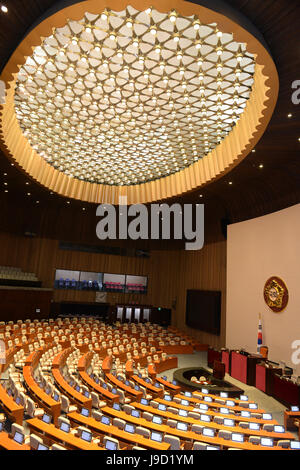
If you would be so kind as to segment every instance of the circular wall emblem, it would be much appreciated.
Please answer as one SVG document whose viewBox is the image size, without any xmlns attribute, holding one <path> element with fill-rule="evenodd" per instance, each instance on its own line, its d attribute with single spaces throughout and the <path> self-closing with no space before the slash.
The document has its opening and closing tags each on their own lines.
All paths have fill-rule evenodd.
<svg viewBox="0 0 300 470">
<path fill-rule="evenodd" d="M 285 309 L 288 302 L 288 290 L 283 280 L 275 276 L 269 278 L 265 284 L 264 289 L 264 298 L 266 303 L 272 311 L 276 312 L 276 313 L 280 312 Z"/>
</svg>

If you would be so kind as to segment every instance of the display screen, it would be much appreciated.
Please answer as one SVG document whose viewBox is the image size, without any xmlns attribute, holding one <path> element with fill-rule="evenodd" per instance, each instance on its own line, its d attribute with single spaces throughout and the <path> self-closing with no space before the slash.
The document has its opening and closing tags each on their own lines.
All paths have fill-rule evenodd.
<svg viewBox="0 0 300 470">
<path fill-rule="evenodd" d="M 218 335 L 220 334 L 221 301 L 221 291 L 187 290 L 186 305 L 186 322 L 187 326 L 206 332 Z"/>
<path fill-rule="evenodd" d="M 162 442 L 162 435 L 161 433 L 153 432 L 151 434 L 151 440 L 153 440 L 157 442 Z"/>
</svg>

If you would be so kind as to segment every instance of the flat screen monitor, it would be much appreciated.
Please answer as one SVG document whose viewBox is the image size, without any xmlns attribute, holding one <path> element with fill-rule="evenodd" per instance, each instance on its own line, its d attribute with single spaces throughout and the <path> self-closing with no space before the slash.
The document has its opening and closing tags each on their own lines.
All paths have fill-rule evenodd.
<svg viewBox="0 0 300 470">
<path fill-rule="evenodd" d="M 102 416 L 101 419 L 101 423 L 106 425 L 110 425 L 110 418 L 106 416 Z"/>
<path fill-rule="evenodd" d="M 248 411 L 241 411 L 241 416 L 244 417 L 249 418 L 251 415 L 252 414 Z"/>
<path fill-rule="evenodd" d="M 200 404 L 199 407 L 199 409 L 206 411 L 208 410 L 208 405 L 204 404 Z"/>
<path fill-rule="evenodd" d="M 97 384 L 99 384 L 99 378 L 97 377 L 94 379 Z"/>
<path fill-rule="evenodd" d="M 189 406 L 189 402 L 188 401 L 183 399 L 182 401 L 181 399 L 181 404 L 184 406 Z"/>
<path fill-rule="evenodd" d="M 117 389 L 116 388 L 112 388 L 111 393 L 115 395 L 117 394 Z"/>
<path fill-rule="evenodd" d="M 21 432 L 16 431 L 14 435 L 14 436 L 13 440 L 19 444 L 23 444 L 24 440 L 24 434 L 20 433 Z"/>
<path fill-rule="evenodd" d="M 107 389 L 108 388 L 106 383 L 103 383 L 102 386 L 103 389 Z"/>
<path fill-rule="evenodd" d="M 131 416 L 132 416 L 136 418 L 139 418 L 140 417 L 140 413 L 139 411 L 134 409 L 133 411 L 132 409 Z"/>
<path fill-rule="evenodd" d="M 258 405 L 255 403 L 249 403 L 249 409 L 258 409 Z"/>
<path fill-rule="evenodd" d="M 91 442 L 92 438 L 92 434 L 89 432 L 83 430 L 81 434 L 81 437 L 84 441 Z"/>
<path fill-rule="evenodd" d="M 244 442 L 244 435 L 239 433 L 232 433 L 232 441 L 235 442 L 240 442 L 240 443 Z"/>
<path fill-rule="evenodd" d="M 138 373 L 138 377 L 141 378 L 142 378 L 142 374 L 140 373 Z"/>
<path fill-rule="evenodd" d="M 60 426 L 60 430 L 65 431 L 63 432 L 69 433 L 70 429 L 70 424 L 68 423 L 62 422 Z"/>
<path fill-rule="evenodd" d="M 88 391 L 84 391 L 84 396 L 87 398 L 91 397 L 90 396 Z"/>
<path fill-rule="evenodd" d="M 164 400 L 168 401 L 172 401 L 172 397 L 169 395 L 164 395 L 163 399 L 164 397 Z"/>
<path fill-rule="evenodd" d="M 140 391 L 140 387 L 137 385 L 135 385 L 134 388 L 136 391 Z"/>
<path fill-rule="evenodd" d="M 42 417 L 42 421 L 48 424 L 51 422 L 51 416 L 47 414 L 44 414 Z"/>
<path fill-rule="evenodd" d="M 166 405 L 162 404 L 159 404 L 158 407 L 159 410 L 162 411 L 166 411 L 167 408 Z"/>
<path fill-rule="evenodd" d="M 43 444 L 39 443 L 37 449 L 38 450 L 49 450 L 49 447 Z"/>
<path fill-rule="evenodd" d="M 224 425 L 226 426 L 233 427 L 235 425 L 234 420 L 226 418 L 225 418 L 223 422 Z"/>
<path fill-rule="evenodd" d="M 235 402 L 231 400 L 227 400 L 226 403 L 227 406 L 234 407 L 235 406 Z"/>
<path fill-rule="evenodd" d="M 177 386 L 177 381 L 173 380 L 172 383 L 174 386 Z"/>
<path fill-rule="evenodd" d="M 204 401 L 208 402 L 212 402 L 213 400 L 211 397 L 207 396 L 205 396 L 204 399 Z"/>
<path fill-rule="evenodd" d="M 131 424 L 127 423 L 126 424 L 124 430 L 126 432 L 133 434 L 135 433 L 135 426 Z"/>
<path fill-rule="evenodd" d="M 160 388 L 161 386 L 162 385 L 158 382 L 155 382 L 154 386 L 157 388 Z"/>
<path fill-rule="evenodd" d="M 187 410 L 182 410 L 180 409 L 178 413 L 180 417 L 181 416 L 186 417 L 188 416 L 188 414 Z"/>
<path fill-rule="evenodd" d="M 17 405 L 20 405 L 21 401 L 21 399 L 18 395 L 16 399 L 17 400 L 15 400 Z"/>
<path fill-rule="evenodd" d="M 210 422 L 211 420 L 210 416 L 203 414 L 200 415 L 200 420 L 206 422 Z"/>
<path fill-rule="evenodd" d="M 167 377 L 165 376 L 163 376 L 162 379 L 166 381 L 167 381 Z"/>
<path fill-rule="evenodd" d="M 126 386 L 130 386 L 130 382 L 127 380 L 126 379 L 125 384 Z"/>
<path fill-rule="evenodd" d="M 272 420 L 272 414 L 268 413 L 263 413 L 262 415 L 262 419 L 265 420 Z"/>
<path fill-rule="evenodd" d="M 213 446 L 207 445 L 206 450 L 220 450 L 220 447 L 216 446 Z"/>
<path fill-rule="evenodd" d="M 187 397 L 192 397 L 192 393 L 190 392 L 186 392 L 183 394 Z"/>
<path fill-rule="evenodd" d="M 188 429 L 188 424 L 186 423 L 181 422 L 177 422 L 177 425 L 176 426 L 177 430 L 183 431 L 187 431 Z"/>
<path fill-rule="evenodd" d="M 120 404 L 118 403 L 114 403 L 113 405 L 113 409 L 117 410 L 118 411 L 122 410 L 121 409 Z"/>
<path fill-rule="evenodd" d="M 285 430 L 284 426 L 278 425 L 274 425 L 274 432 L 280 433 L 284 433 L 285 431 Z"/>
<path fill-rule="evenodd" d="M 220 392 L 220 397 L 223 398 L 228 398 L 228 393 L 226 392 Z"/>
<path fill-rule="evenodd" d="M 291 411 L 295 412 L 299 412 L 299 407 L 297 406 L 291 406 Z"/>
<path fill-rule="evenodd" d="M 88 417 L 89 415 L 89 410 L 85 408 L 82 408 L 81 413 L 83 416 Z"/>
<path fill-rule="evenodd" d="M 202 434 L 207 437 L 214 437 L 215 435 L 215 431 L 213 429 L 209 428 L 203 428 Z"/>
<path fill-rule="evenodd" d="M 150 383 L 150 379 L 148 378 L 143 379 L 146 381 L 144 382 Z"/>
<path fill-rule="evenodd" d="M 151 431 L 151 440 L 158 442 L 162 442 L 163 437 L 162 433 L 157 432 L 153 431 L 152 433 Z"/>
<path fill-rule="evenodd" d="M 300 450 L 300 441 L 291 441 L 290 444 L 290 448 L 294 450 Z"/>
<path fill-rule="evenodd" d="M 244 395 L 240 395 L 240 400 L 243 401 L 248 401 L 248 396 Z"/>
<path fill-rule="evenodd" d="M 260 430 L 260 425 L 257 423 L 251 423 L 253 422 L 249 423 L 249 429 L 252 430 Z"/>
<path fill-rule="evenodd" d="M 117 443 L 110 440 L 106 440 L 105 447 L 106 450 L 117 450 Z"/>
<path fill-rule="evenodd" d="M 201 391 L 203 394 L 208 394 L 209 393 L 208 389 L 202 388 Z"/>
<path fill-rule="evenodd" d="M 273 444 L 273 439 L 269 438 L 264 438 L 262 437 L 260 441 L 261 445 L 264 446 L 269 447 L 273 447 L 274 443 Z"/>
<path fill-rule="evenodd" d="M 229 409 L 224 407 L 221 407 L 220 409 L 220 413 L 223 414 L 229 414 Z"/>
<path fill-rule="evenodd" d="M 3 422 L 0 422 L 0 432 L 2 432 L 3 428 Z"/>
<path fill-rule="evenodd" d="M 162 417 L 158 416 L 153 416 L 152 422 L 156 424 L 162 424 Z"/>
<path fill-rule="evenodd" d="M 140 402 L 142 404 L 148 406 L 149 403 L 147 399 L 143 398 L 142 398 Z"/>
<path fill-rule="evenodd" d="M 60 399 L 59 395 L 55 392 L 53 398 L 55 401 L 59 401 Z"/>
<path fill-rule="evenodd" d="M 75 388 L 76 391 L 79 392 L 80 392 L 80 387 L 78 384 Z"/>
<path fill-rule="evenodd" d="M 74 381 L 72 380 L 70 380 L 69 384 L 72 388 L 74 385 Z"/>
</svg>

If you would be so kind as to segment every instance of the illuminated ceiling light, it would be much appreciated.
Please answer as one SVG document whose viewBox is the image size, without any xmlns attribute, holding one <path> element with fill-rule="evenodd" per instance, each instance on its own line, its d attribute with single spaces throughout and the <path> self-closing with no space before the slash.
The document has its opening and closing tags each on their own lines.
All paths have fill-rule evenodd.
<svg viewBox="0 0 300 470">
<path fill-rule="evenodd" d="M 259 167 L 261 169 L 265 166 L 262 164 L 260 164 Z"/>
<path fill-rule="evenodd" d="M 200 22 L 197 20 L 196 20 L 193 25 L 193 26 L 195 30 L 199 30 L 200 28 Z"/>
<path fill-rule="evenodd" d="M 152 35 L 156 35 L 157 31 L 157 28 L 155 26 L 151 26 L 150 28 L 150 32 Z"/>
<path fill-rule="evenodd" d="M 232 181 L 229 181 L 228 184 L 231 185 L 233 184 Z"/>
<path fill-rule="evenodd" d="M 4 5 L 1 6 L 1 11 L 5 13 L 9 12 L 8 11 L 8 8 Z"/>
<path fill-rule="evenodd" d="M 169 18 L 169 20 L 173 23 L 175 23 L 177 18 L 177 15 L 175 11 L 174 10 L 170 13 Z"/>
<path fill-rule="evenodd" d="M 101 13 L 101 18 L 104 22 L 105 21 L 108 19 L 108 13 L 106 11 L 103 11 L 102 15 Z"/>
<path fill-rule="evenodd" d="M 289 118 L 293 117 L 292 116 L 292 113 L 290 113 L 286 116 Z"/>
</svg>

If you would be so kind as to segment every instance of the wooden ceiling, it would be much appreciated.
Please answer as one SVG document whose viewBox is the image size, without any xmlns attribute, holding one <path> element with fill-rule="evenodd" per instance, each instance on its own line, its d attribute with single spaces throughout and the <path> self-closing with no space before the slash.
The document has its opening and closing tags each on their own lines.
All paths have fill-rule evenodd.
<svg viewBox="0 0 300 470">
<path fill-rule="evenodd" d="M 263 215 L 300 202 L 300 121 L 300 105 L 294 105 L 291 100 L 293 81 L 300 79 L 300 47 L 299 38 L 300 4 L 298 0 L 227 0 L 226 3 L 242 13 L 261 31 L 271 51 L 279 73 L 280 87 L 278 103 L 268 128 L 253 152 L 241 163 L 227 175 L 195 192 L 190 193 L 180 198 L 180 202 L 200 202 L 205 204 L 206 222 L 206 241 L 213 241 L 222 238 L 221 224 L 232 223 Z M 68 205 L 65 199 L 50 192 L 29 179 L 25 174 L 11 164 L 0 150 L 0 202 L 2 210 L 0 228 L 18 233 L 28 230 L 42 236 L 54 238 L 95 242 L 96 206 L 72 200 Z M 0 71 L 5 64 L 11 53 L 25 34 L 45 11 L 60 2 L 49 0 L 10 0 L 6 3 L 10 11 L 6 14 L 0 12 Z M 75 216 L 78 229 L 70 228 Z M 172 245 L 163 243 L 162 248 Z"/>
</svg>

